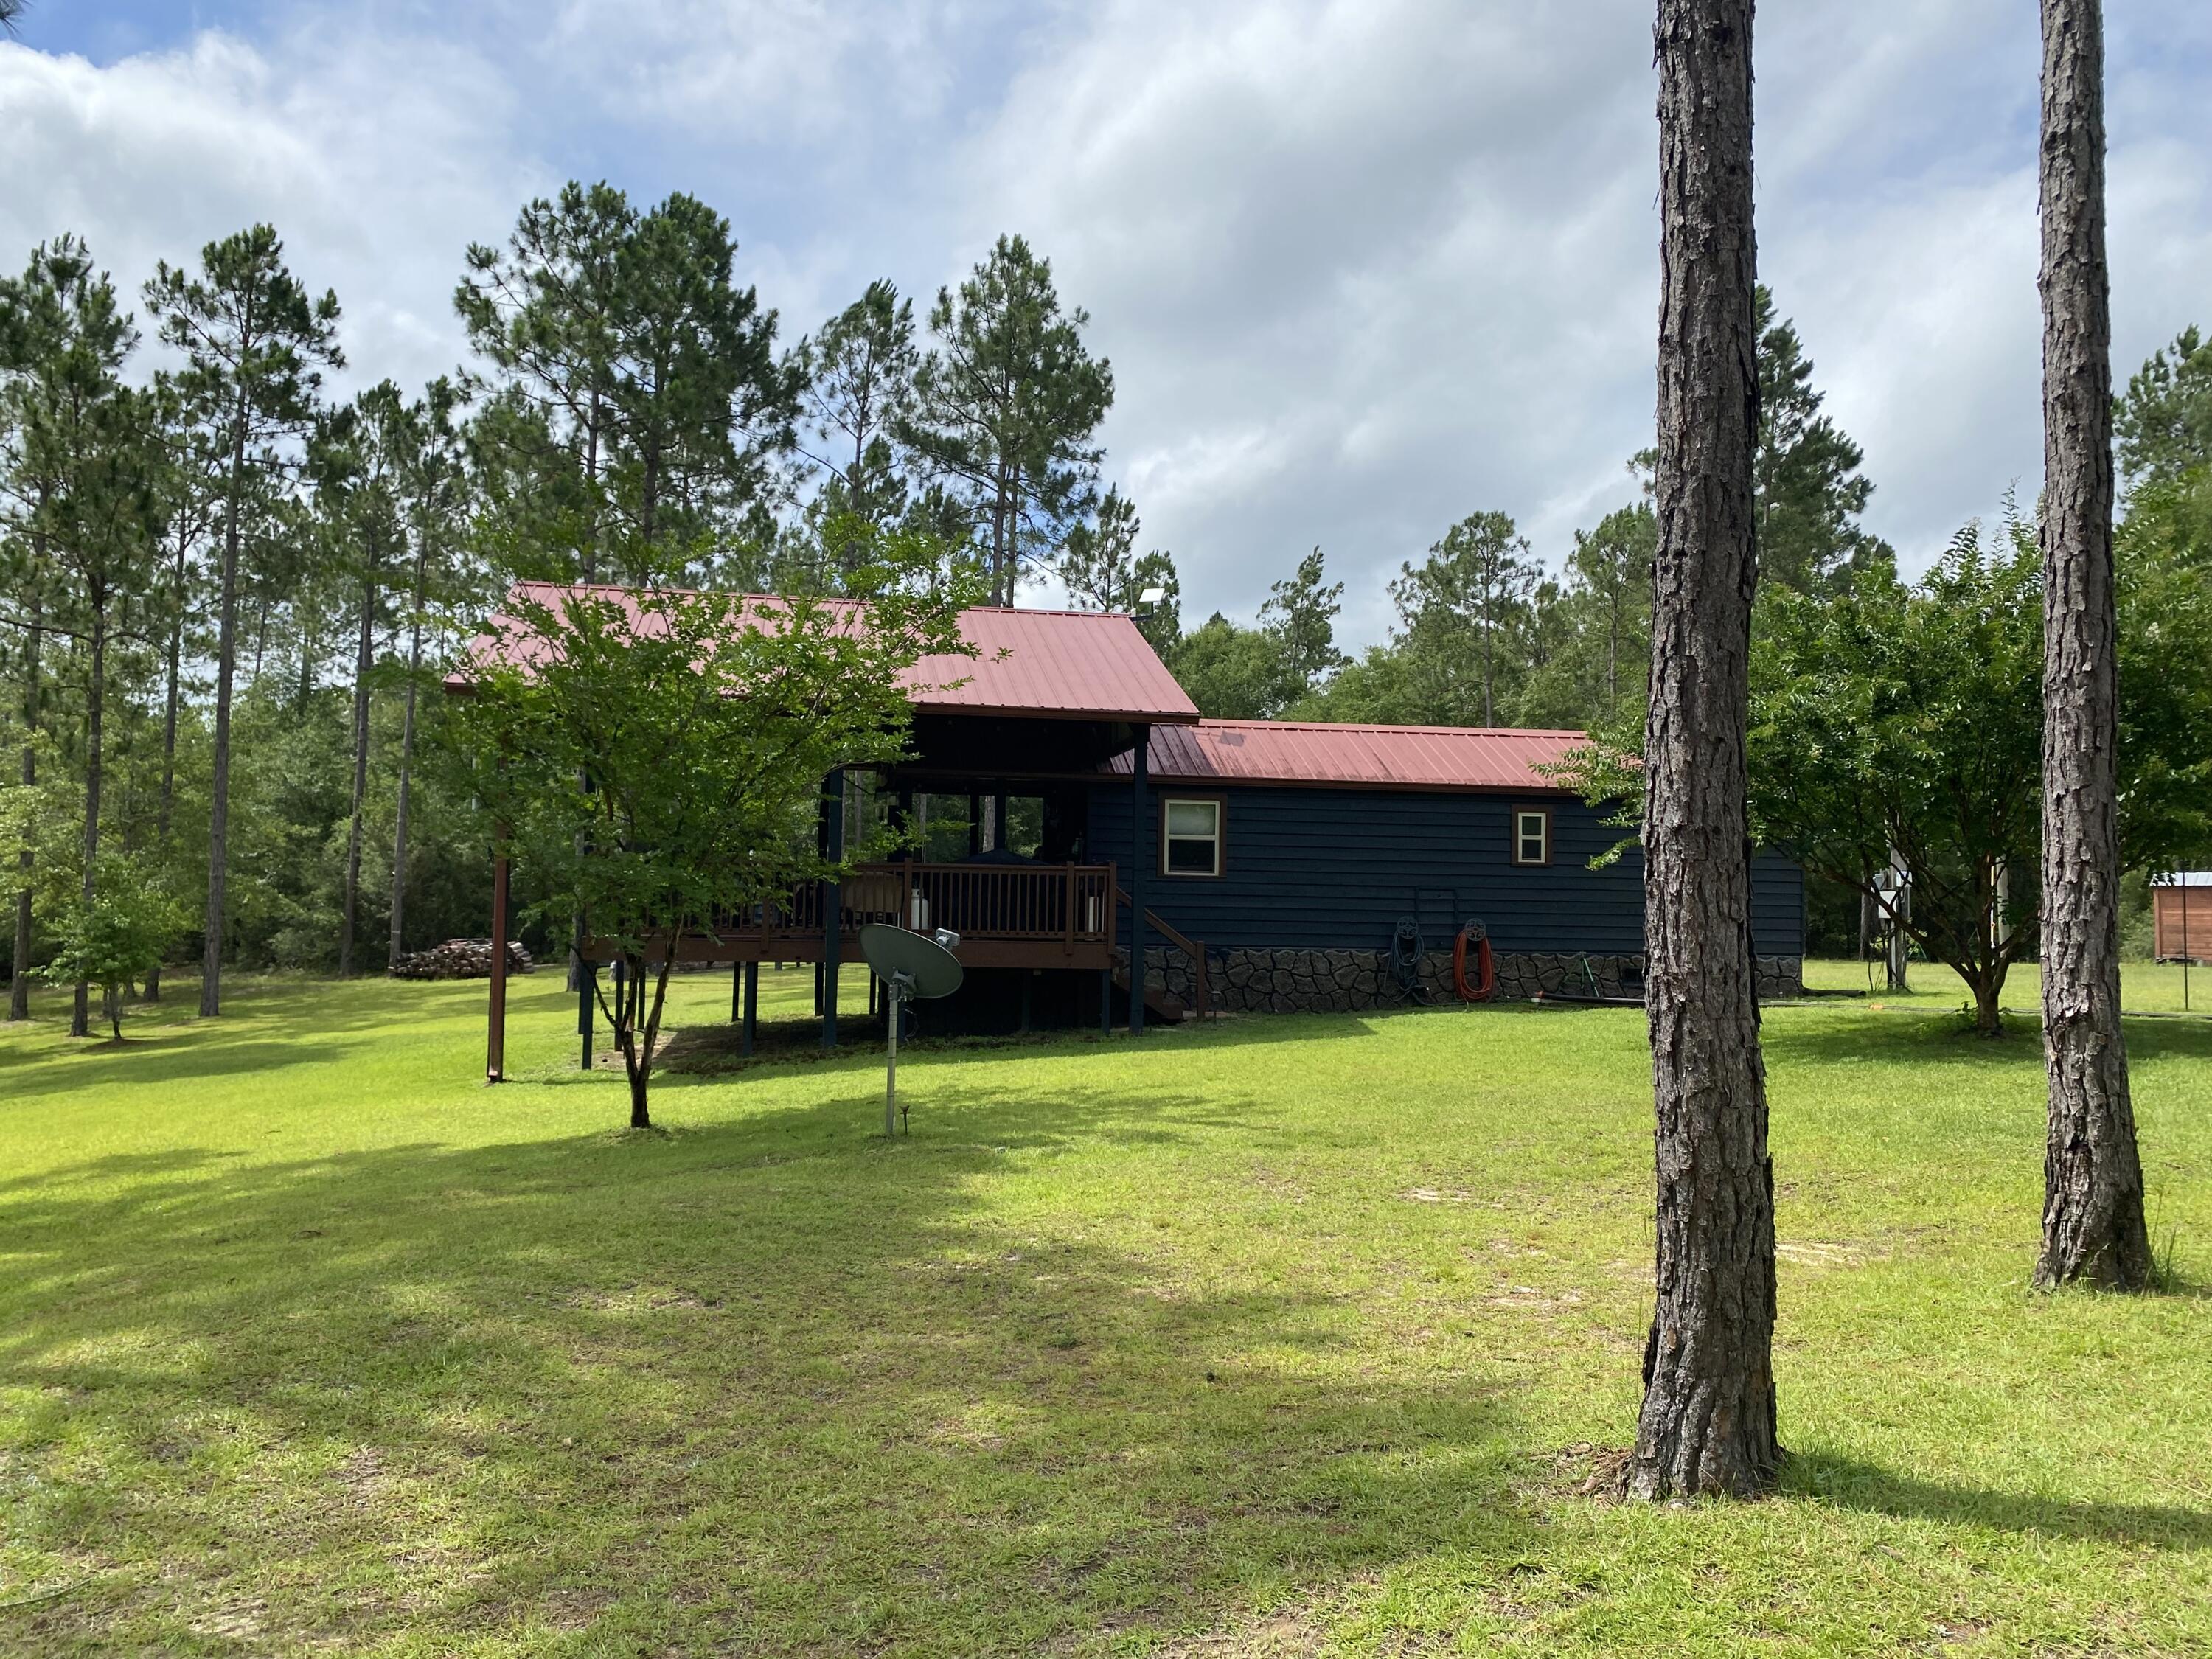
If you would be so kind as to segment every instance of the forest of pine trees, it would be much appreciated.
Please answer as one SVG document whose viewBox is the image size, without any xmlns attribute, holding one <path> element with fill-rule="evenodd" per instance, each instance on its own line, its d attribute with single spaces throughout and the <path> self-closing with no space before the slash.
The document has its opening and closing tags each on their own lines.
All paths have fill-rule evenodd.
<svg viewBox="0 0 2212 1659">
<path fill-rule="evenodd" d="M 1422 550 L 1358 550 L 1395 566 L 1388 640 L 1347 657 L 1335 636 L 1344 592 L 1320 547 L 1296 554 L 1249 623 L 1216 614 L 1187 629 L 1173 554 L 1141 549 L 1139 506 L 1105 479 L 1099 434 L 1115 384 L 1045 259 L 1018 236 L 1000 237 L 968 278 L 921 306 L 885 280 L 799 337 L 743 283 L 730 223 L 689 195 L 641 207 L 611 185 L 573 184 L 524 208 L 503 239 L 465 249 L 453 299 L 471 355 L 431 385 L 404 388 L 345 358 L 342 298 L 302 286 L 274 228 L 256 225 L 134 282 L 64 233 L 0 282 L 0 851 L 11 872 L 10 1014 L 21 1018 L 42 971 L 87 1030 L 104 984 L 158 1000 L 161 971 L 101 969 L 100 959 L 201 963 L 201 1007 L 218 1012 L 223 967 L 377 973 L 404 952 L 487 927 L 487 841 L 439 687 L 449 655 L 515 578 L 833 592 L 878 535 L 927 535 L 1004 604 L 1054 585 L 1079 606 L 1131 610 L 1206 714 L 1638 731 L 1650 661 L 1650 454 L 1629 459 L 1618 504 L 1560 549 L 1534 550 L 1506 510 L 1473 509 Z M 1896 561 L 1860 521 L 1871 492 L 1858 449 L 1826 414 L 1799 336 L 1763 288 L 1756 295 L 1762 416 L 1753 471 L 1764 592 L 1834 597 Z M 2118 425 L 2137 518 L 2191 542 L 2203 468 L 2208 350 L 2187 333 L 2131 386 Z"/>
</svg>

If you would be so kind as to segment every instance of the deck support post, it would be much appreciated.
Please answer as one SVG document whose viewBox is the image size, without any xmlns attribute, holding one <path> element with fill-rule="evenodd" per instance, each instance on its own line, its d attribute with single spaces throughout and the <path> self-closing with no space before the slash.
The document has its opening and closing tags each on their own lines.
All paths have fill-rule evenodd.
<svg viewBox="0 0 2212 1659">
<path fill-rule="evenodd" d="M 494 858 L 491 930 L 493 934 L 489 984 L 486 1075 L 488 1084 L 503 1082 L 505 1026 L 507 996 L 507 938 L 509 908 L 510 860 L 503 855 Z"/>
<path fill-rule="evenodd" d="M 836 1048 L 842 919 L 842 885 L 836 880 L 823 883 L 824 954 L 821 969 L 822 1046 L 826 1051 Z M 844 852 L 845 775 L 842 769 L 833 769 L 824 781 L 822 795 L 824 855 L 832 861 L 842 860 Z"/>
<path fill-rule="evenodd" d="M 1032 989 L 1035 975 L 1033 971 L 1026 971 L 1022 974 L 1020 983 L 1020 1033 L 1025 1035 L 1030 1031 L 1032 1018 Z"/>
<path fill-rule="evenodd" d="M 1099 1025 L 1102 1036 L 1109 1036 L 1112 1025 L 1110 1000 L 1111 983 L 1110 968 L 1098 970 L 1099 1003 Z"/>
<path fill-rule="evenodd" d="M 760 964 L 757 961 L 743 964 L 744 990 L 741 1053 L 749 1058 L 753 1053 L 757 1034 Z"/>
<path fill-rule="evenodd" d="M 580 1041 L 580 1070 L 588 1073 L 592 1068 L 595 1024 L 593 1001 L 597 965 L 578 953 L 574 958 L 578 993 L 578 1030 Z"/>
<path fill-rule="evenodd" d="M 1146 878 L 1150 855 L 1148 767 L 1150 726 L 1137 725 L 1133 761 L 1132 851 L 1130 871 L 1131 921 L 1129 940 L 1129 1030 L 1133 1036 L 1141 1036 L 1145 1025 L 1146 943 Z"/>
</svg>

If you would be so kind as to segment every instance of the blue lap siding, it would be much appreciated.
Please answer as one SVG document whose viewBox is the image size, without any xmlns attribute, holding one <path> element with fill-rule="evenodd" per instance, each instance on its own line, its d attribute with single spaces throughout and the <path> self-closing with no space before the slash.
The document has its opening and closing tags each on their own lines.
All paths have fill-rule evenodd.
<svg viewBox="0 0 2212 1659">
<path fill-rule="evenodd" d="M 1156 785 L 1151 790 L 1146 906 L 1171 925 L 1216 948 L 1384 949 L 1401 916 L 1414 916 L 1431 948 L 1442 948 L 1467 919 L 1480 918 L 1499 951 L 1636 954 L 1644 949 L 1641 854 L 1632 849 L 1609 867 L 1591 869 L 1588 863 L 1621 838 L 1595 811 L 1572 798 L 1431 791 Z M 1224 874 L 1217 878 L 1162 875 L 1158 861 L 1159 801 L 1179 795 L 1225 801 Z M 1754 949 L 1762 956 L 1801 956 L 1804 928 L 1802 873 L 1786 859 L 1763 854 L 1754 861 L 1752 903 Z M 1129 869 L 1131 786 L 1125 781 L 1091 791 L 1087 857 Z M 1513 811 L 1539 807 L 1552 812 L 1552 860 L 1546 866 L 1515 865 L 1510 841 Z"/>
</svg>

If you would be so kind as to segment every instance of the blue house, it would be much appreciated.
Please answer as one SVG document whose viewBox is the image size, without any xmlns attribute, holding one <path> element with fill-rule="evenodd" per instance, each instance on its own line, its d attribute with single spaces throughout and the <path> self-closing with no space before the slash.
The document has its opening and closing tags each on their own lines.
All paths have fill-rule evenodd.
<svg viewBox="0 0 2212 1659">
<path fill-rule="evenodd" d="M 1640 995 L 1644 900 L 1640 852 L 1632 844 L 1605 863 L 1626 835 L 1544 772 L 1584 739 L 1581 732 L 1396 727 L 1202 720 L 1192 725 L 1154 727 L 1149 738 L 1146 848 L 1132 844 L 1132 758 L 1117 756 L 1088 799 L 1089 855 L 1125 866 L 1146 860 L 1150 909 L 1181 935 L 1206 946 L 1213 1005 L 1242 1009 L 1349 1008 L 1461 994 L 1453 962 L 1462 929 L 1474 928 L 1490 945 L 1497 996 L 1634 997 Z M 1753 862 L 1751 927 L 1764 991 L 1777 995 L 1800 988 L 1804 927 L 1802 873 L 1790 861 L 1769 854 Z M 1151 981 L 1186 1001 L 1196 994 L 1184 950 L 1148 946 Z"/>
<path fill-rule="evenodd" d="M 1205 720 L 1127 615 L 979 607 L 961 618 L 975 655 L 922 662 L 909 678 L 913 716 L 907 757 L 865 778 L 845 773 L 825 779 L 818 835 L 838 854 L 861 824 L 888 817 L 915 850 L 718 927 L 713 934 L 672 941 L 679 961 L 732 963 L 748 1035 L 761 961 L 821 963 L 823 1041 L 836 1041 L 838 965 L 858 960 L 858 929 L 869 921 L 959 932 L 967 985 L 925 1016 L 935 1029 L 983 1030 L 1267 1011 L 1349 1009 L 1495 996 L 1640 1000 L 1644 890 L 1637 850 L 1593 868 L 1621 835 L 1545 772 L 1583 739 L 1577 732 Z M 1771 995 L 1799 988 L 1804 928 L 1802 878 L 1787 860 L 1755 861 L 1748 920 L 1764 991 Z M 495 952 L 490 1073 L 500 1072 L 504 955 Z M 501 617 L 474 647 L 480 657 L 505 651 L 517 625 Z M 495 870 L 495 929 L 504 930 L 506 871 Z M 465 666 L 447 687 L 467 691 Z"/>
</svg>

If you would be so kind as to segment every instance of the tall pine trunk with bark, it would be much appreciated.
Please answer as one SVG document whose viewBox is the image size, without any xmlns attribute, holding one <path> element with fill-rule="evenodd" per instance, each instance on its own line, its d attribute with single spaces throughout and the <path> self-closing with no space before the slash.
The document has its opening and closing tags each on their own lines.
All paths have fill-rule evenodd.
<svg viewBox="0 0 2212 1659">
<path fill-rule="evenodd" d="M 364 577 L 357 630 L 352 705 L 353 761 L 349 842 L 341 919 L 338 969 L 340 977 L 351 977 L 354 972 L 370 732 L 370 677 L 374 665 L 375 605 L 378 592 L 377 559 L 372 544 L 367 573 Z"/>
<path fill-rule="evenodd" d="M 9 1019 L 13 1022 L 29 1018 L 30 960 L 33 938 L 34 854 L 27 845 L 18 854 L 19 885 L 15 898 Z M 39 599 L 35 588 L 32 595 L 26 648 L 24 706 L 26 739 L 21 759 L 21 781 L 27 788 L 37 782 L 36 738 L 40 717 L 40 660 L 43 634 Z"/>
<path fill-rule="evenodd" d="M 418 543 L 412 590 L 407 681 L 404 696 L 396 793 L 394 838 L 390 889 L 388 965 L 395 965 L 404 953 L 404 901 L 407 864 L 412 757 L 414 752 L 417 689 L 422 655 L 422 615 L 426 599 L 428 549 L 426 537 Z M 574 975 L 574 951 L 570 974 Z"/>
<path fill-rule="evenodd" d="M 157 807 L 156 848 L 165 866 L 169 848 L 174 794 L 176 744 L 180 703 L 180 665 L 185 620 L 184 600 L 189 538 L 180 523 L 173 576 L 173 610 L 167 648 L 165 701 L 161 777 Z M 146 975 L 143 1000 L 154 1004 L 161 1000 L 161 963 L 155 963 Z"/>
<path fill-rule="evenodd" d="M 1758 426 L 1752 173 L 1752 0 L 1660 0 L 1655 42 L 1660 76 L 1662 246 L 1652 667 L 1645 762 L 1646 984 L 1656 1101 L 1656 1308 L 1646 1347 L 1637 1442 L 1617 1477 L 1626 1495 L 1647 1499 L 1757 1492 L 1772 1485 L 1780 1464 L 1771 1351 L 1776 1306 L 1772 1181 L 1750 929 L 1746 761 L 1750 617 L 1756 575 L 1753 465 Z"/>
<path fill-rule="evenodd" d="M 214 721 L 209 866 L 202 980 L 198 1012 L 202 1017 L 216 1017 L 221 1012 L 221 970 L 225 934 L 231 722 L 236 660 L 237 597 L 248 416 L 247 393 L 241 386 L 234 414 L 218 605 L 216 695 Z"/>
<path fill-rule="evenodd" d="M 88 642 L 89 670 L 87 695 L 84 811 L 82 853 L 81 902 L 88 914 L 94 900 L 103 779 L 104 700 L 107 625 L 104 603 L 94 603 Z M 74 985 L 70 1036 L 82 1037 L 89 1036 L 89 983 L 81 979 Z"/>
<path fill-rule="evenodd" d="M 2045 475 L 2042 529 L 2045 635 L 2042 872 L 2043 1006 L 2048 1088 L 2045 1200 L 2036 1284 L 2047 1287 L 2075 1281 L 2140 1290 L 2154 1277 L 2119 1012 L 2116 619 L 2113 567 L 2109 288 L 2105 240 L 2103 56 L 2100 0 L 2043 0 L 2040 185 Z"/>
</svg>

